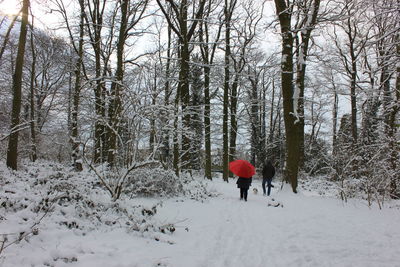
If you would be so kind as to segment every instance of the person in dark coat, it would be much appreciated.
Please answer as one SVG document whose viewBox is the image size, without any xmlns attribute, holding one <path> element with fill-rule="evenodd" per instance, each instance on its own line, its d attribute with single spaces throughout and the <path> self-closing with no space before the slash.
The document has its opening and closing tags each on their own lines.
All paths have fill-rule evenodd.
<svg viewBox="0 0 400 267">
<path fill-rule="evenodd" d="M 247 201 L 248 191 L 250 186 L 252 182 L 252 177 L 249 178 L 239 177 L 236 183 L 238 188 L 240 188 L 240 200 L 241 200 L 245 199 L 243 200 Z"/>
<path fill-rule="evenodd" d="M 266 189 L 265 185 L 267 184 L 268 189 L 267 194 L 267 196 L 269 196 L 271 191 L 271 187 L 275 187 L 272 184 L 272 180 L 275 174 L 275 169 L 271 161 L 268 160 L 264 165 L 263 167 L 262 174 L 263 178 L 262 185 L 263 191 L 263 195 L 266 195 Z"/>
</svg>

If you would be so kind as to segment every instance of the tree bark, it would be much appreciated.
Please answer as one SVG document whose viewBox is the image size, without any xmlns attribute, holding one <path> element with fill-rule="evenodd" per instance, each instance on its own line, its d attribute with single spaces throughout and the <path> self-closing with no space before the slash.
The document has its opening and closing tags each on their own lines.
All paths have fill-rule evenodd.
<svg viewBox="0 0 400 267">
<path fill-rule="evenodd" d="M 120 7 L 121 11 L 120 24 L 117 47 L 117 66 L 112 85 L 111 86 L 111 100 L 109 108 L 109 126 L 107 129 L 107 142 L 108 150 L 107 161 L 110 165 L 114 165 L 116 162 L 115 156 L 117 153 L 117 139 L 119 135 L 122 109 L 122 101 L 121 97 L 123 89 L 124 65 L 124 48 L 127 37 L 128 11 L 130 0 L 120 0 Z"/>
<path fill-rule="evenodd" d="M 251 108 L 250 106 L 250 110 L 251 132 L 251 162 L 254 166 L 258 166 L 259 153 L 260 135 L 259 128 L 260 124 L 259 117 L 258 92 L 257 83 L 257 78 L 253 79 L 250 77 L 252 76 L 249 72 L 249 78 L 251 86 L 249 95 Z"/>
<path fill-rule="evenodd" d="M 72 99 L 71 122 L 71 127 L 70 140 L 72 149 L 71 154 L 72 163 L 76 171 L 82 170 L 82 166 L 80 162 L 78 162 L 79 149 L 78 132 L 78 115 L 80 99 L 81 83 L 81 70 L 83 62 L 83 48 L 84 26 L 84 0 L 80 0 L 80 13 L 79 36 L 77 56 L 78 56 L 77 60 L 75 64 L 75 73 L 74 71 L 75 81 Z"/>
<path fill-rule="evenodd" d="M 211 146 L 211 122 L 210 117 L 211 113 L 210 92 L 210 67 L 205 65 L 204 70 L 204 76 L 205 74 L 204 80 L 205 86 L 204 91 L 204 115 L 205 147 L 205 177 L 210 180 L 212 180 L 212 172 L 211 174 L 212 169 Z"/>
<path fill-rule="evenodd" d="M 170 83 L 169 78 L 170 78 L 171 56 L 171 28 L 172 27 L 168 26 L 168 34 L 167 53 L 167 57 L 165 74 L 164 95 L 164 105 L 168 108 L 170 104 L 170 100 L 169 100 L 171 92 Z M 164 162 L 168 162 L 170 158 L 170 144 L 169 140 L 170 136 L 170 132 L 169 127 L 167 127 L 169 123 L 169 121 L 168 117 L 164 118 L 163 116 L 163 122 L 164 130 L 163 128 L 162 153 L 162 159 Z"/>
<path fill-rule="evenodd" d="M 31 146 L 30 157 L 32 162 L 35 162 L 37 159 L 37 154 L 36 133 L 35 112 L 35 105 L 34 101 L 35 93 L 35 86 L 36 64 L 36 54 L 34 45 L 33 24 L 32 22 L 31 34 L 31 38 L 30 41 L 32 57 L 31 71 L 30 84 L 30 93 L 29 97 L 30 105 L 30 124 L 31 142 Z"/>
<path fill-rule="evenodd" d="M 300 147 L 299 128 L 299 123 L 295 121 L 298 119 L 294 115 L 294 109 L 293 96 L 294 92 L 293 83 L 293 38 L 291 30 L 291 11 L 285 0 L 274 0 L 280 23 L 282 38 L 282 50 L 281 77 L 283 101 L 284 119 L 286 138 L 286 166 L 284 176 L 284 180 L 291 183 L 292 189 L 294 193 L 297 193 L 299 160 Z"/>
<path fill-rule="evenodd" d="M 204 72 L 204 126 L 205 154 L 205 178 L 212 180 L 212 168 L 211 145 L 211 107 L 210 86 L 211 82 L 210 78 L 211 70 L 218 41 L 219 41 L 222 27 L 222 22 L 219 26 L 217 35 L 211 47 L 209 46 L 209 42 L 210 38 L 208 28 L 208 22 L 201 22 L 200 28 L 200 32 L 199 36 L 201 44 L 200 48 L 204 66 L 203 70 Z M 207 12 L 206 16 L 209 16 L 211 9 L 211 0 L 209 0 L 208 5 Z"/>
<path fill-rule="evenodd" d="M 176 17 L 174 18 L 171 14 L 167 13 L 163 5 L 160 0 L 156 0 L 166 18 L 169 26 L 177 34 L 179 42 L 179 80 L 177 89 L 180 97 L 180 103 L 182 111 L 182 125 L 183 123 L 181 154 L 179 158 L 178 155 L 174 150 L 174 165 L 178 166 L 179 163 L 175 161 L 180 160 L 181 169 L 189 170 L 191 161 L 190 155 L 191 147 L 191 136 L 185 132 L 192 129 L 191 124 L 191 116 L 190 112 L 191 110 L 189 86 L 189 74 L 190 68 L 189 64 L 190 60 L 190 48 L 189 50 L 190 41 L 193 36 L 198 23 L 203 15 L 204 8 L 206 0 L 199 0 L 197 11 L 193 11 L 192 24 L 188 27 L 188 7 L 190 3 L 186 0 L 182 0 L 178 6 L 173 0 L 167 0 Z M 174 149 L 177 148 L 177 144 L 174 144 Z M 177 122 L 174 123 L 177 127 Z"/>
<path fill-rule="evenodd" d="M 274 121 L 274 111 L 275 93 L 275 82 L 276 81 L 272 80 L 272 87 L 271 104 L 270 111 L 269 126 L 268 143 L 271 144 L 273 143 L 275 134 L 274 135 L 275 130 L 276 118 Z"/>
<path fill-rule="evenodd" d="M 397 131 L 398 125 L 396 125 L 396 118 L 398 113 L 400 109 L 400 62 L 399 64 L 400 56 L 400 33 L 398 33 L 395 38 L 396 42 L 396 54 L 395 58 L 397 59 L 396 73 L 395 90 L 395 94 L 394 103 L 391 111 L 389 117 L 389 146 L 391 150 L 390 159 L 391 167 L 394 171 L 395 175 L 392 176 L 390 186 L 390 194 L 393 199 L 400 199 L 400 194 L 398 193 L 397 186 L 400 180 L 400 176 L 398 171 L 396 171 L 398 168 L 398 164 L 397 166 L 399 152 L 400 150 L 399 145 L 395 138 Z M 400 1 L 397 2 L 400 3 Z"/>
<path fill-rule="evenodd" d="M 230 45 L 230 22 L 232 14 L 231 9 L 232 5 L 232 1 L 225 0 L 224 12 L 225 18 L 225 44 L 224 67 L 224 83 L 223 106 L 223 180 L 228 182 L 229 170 L 229 133 L 228 128 L 229 106 L 230 68 L 230 52 L 231 54 Z"/>
<path fill-rule="evenodd" d="M 178 125 L 178 121 L 179 101 L 179 96 L 180 94 L 178 90 L 175 100 L 174 111 L 175 109 L 174 118 L 174 125 L 173 144 L 173 165 L 175 172 L 175 173 L 178 177 L 180 173 L 180 152 L 179 135 L 178 130 L 179 132 Z"/>
<path fill-rule="evenodd" d="M 105 162 L 107 154 L 106 139 L 106 134 L 104 122 L 106 120 L 105 97 L 104 79 L 102 75 L 102 66 L 101 57 L 102 53 L 101 48 L 101 33 L 103 26 L 103 17 L 106 1 L 107 0 L 94 0 L 90 6 L 89 18 L 86 13 L 84 14 L 88 32 L 93 49 L 95 60 L 95 85 L 94 89 L 96 118 L 95 122 L 94 139 L 94 162 L 96 163 Z"/>
<path fill-rule="evenodd" d="M 357 128 L 357 104 L 356 95 L 357 73 L 357 58 L 355 48 L 355 40 L 357 32 L 356 28 L 354 28 L 354 34 L 352 31 L 352 27 L 350 19 L 350 10 L 348 10 L 349 17 L 347 21 L 348 30 L 347 33 L 349 40 L 349 44 L 351 64 L 351 68 L 350 75 L 351 79 L 350 86 L 351 111 L 352 134 L 353 142 L 354 146 L 357 142 L 358 131 Z"/>
<path fill-rule="evenodd" d="M 333 80 L 334 79 L 332 76 L 332 81 L 334 89 L 333 93 L 334 95 L 334 100 L 332 114 L 332 126 L 333 124 L 332 131 L 332 147 L 335 147 L 336 145 L 337 131 L 338 111 L 338 99 L 339 101 L 338 95 L 335 84 Z"/>
<path fill-rule="evenodd" d="M 183 0 L 181 9 L 182 11 L 182 20 L 180 23 L 181 29 L 180 48 L 181 46 L 180 63 L 179 82 L 178 86 L 180 91 L 180 98 L 182 110 L 183 133 L 182 134 L 182 150 L 181 163 L 182 169 L 191 169 L 191 157 L 190 153 L 191 147 L 191 140 L 190 136 L 185 132 L 191 128 L 190 103 L 189 82 L 190 66 L 189 68 L 190 56 L 189 43 L 187 25 L 187 1 Z"/>
<path fill-rule="evenodd" d="M 231 86 L 230 101 L 230 124 L 229 145 L 229 162 L 230 162 L 236 159 L 236 149 L 237 133 L 238 129 L 237 118 L 238 93 L 238 82 L 239 76 L 238 73 L 235 77 L 233 82 Z M 233 177 L 233 173 L 230 173 L 230 177 Z"/>
<path fill-rule="evenodd" d="M 22 79 L 24 59 L 27 31 L 28 17 L 30 1 L 28 0 L 23 0 L 21 25 L 15 69 L 13 77 L 13 97 L 11 117 L 10 134 L 8 145 L 7 156 L 7 166 L 17 171 L 18 151 L 18 145 L 19 131 L 21 104 L 21 97 Z"/>
<path fill-rule="evenodd" d="M 299 139 L 300 145 L 299 166 L 300 168 L 304 166 L 304 129 L 305 125 L 304 118 L 304 92 L 305 88 L 306 66 L 307 56 L 308 58 L 309 42 L 311 37 L 311 33 L 314 28 L 317 21 L 317 17 L 319 9 L 320 0 L 315 0 L 309 6 L 310 10 L 305 13 L 303 19 L 306 23 L 302 23 L 303 30 L 300 31 L 300 35 L 301 39 L 298 43 L 297 51 L 298 51 L 297 55 L 296 70 L 296 85 L 299 91 L 298 108 L 297 112 L 299 117 Z"/>
</svg>

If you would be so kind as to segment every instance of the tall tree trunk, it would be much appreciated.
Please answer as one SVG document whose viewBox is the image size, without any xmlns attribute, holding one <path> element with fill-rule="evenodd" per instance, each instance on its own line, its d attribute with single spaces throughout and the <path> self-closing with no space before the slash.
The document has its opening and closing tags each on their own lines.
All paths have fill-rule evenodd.
<svg viewBox="0 0 400 267">
<path fill-rule="evenodd" d="M 258 90 L 260 72 L 257 72 L 257 66 L 254 66 L 253 70 L 249 65 L 248 70 L 248 79 L 250 82 L 250 89 L 249 93 L 250 105 L 250 109 L 251 133 L 251 162 L 255 167 L 262 165 L 263 158 L 262 145 L 261 128 L 262 122 L 261 124 L 260 109 L 260 103 L 259 88 Z"/>
<path fill-rule="evenodd" d="M 169 98 L 171 93 L 170 84 L 169 78 L 170 78 L 171 55 L 171 28 L 168 24 L 168 35 L 167 54 L 167 58 L 165 75 L 164 94 L 164 106 L 169 107 L 170 102 Z M 169 121 L 168 117 L 164 118 L 163 119 L 163 124 L 164 128 L 163 133 L 162 157 L 163 162 L 168 162 L 170 157 L 170 145 L 169 141 L 170 135 L 169 127 L 167 127 Z"/>
<path fill-rule="evenodd" d="M 106 152 L 103 150 L 106 150 L 104 146 L 105 146 L 105 128 L 104 124 L 105 116 L 105 90 L 101 80 L 101 68 L 100 55 L 98 56 L 96 55 L 96 74 L 97 80 L 96 78 L 95 97 L 95 109 L 96 113 L 95 130 L 95 139 L 94 158 L 94 162 L 97 163 L 103 162 Z"/>
<path fill-rule="evenodd" d="M 353 72 L 351 75 L 351 83 L 350 87 L 351 95 L 351 116 L 352 130 L 352 134 L 353 144 L 356 144 L 357 142 L 357 135 L 358 137 L 357 128 L 357 109 L 356 90 L 356 76 L 357 78 L 356 72 Z"/>
<path fill-rule="evenodd" d="M 351 79 L 350 84 L 350 88 L 351 110 L 351 114 L 352 134 L 353 144 L 357 143 L 358 130 L 357 129 L 357 104 L 356 95 L 357 73 L 357 58 L 355 48 L 355 40 L 356 32 L 354 32 L 354 37 L 351 28 L 351 22 L 349 17 L 348 21 L 348 32 L 349 44 L 351 64 L 351 70 L 350 75 Z M 349 16 L 350 16 L 350 11 L 347 12 L 349 12 Z"/>
<path fill-rule="evenodd" d="M 273 143 L 274 137 L 274 132 L 275 128 L 274 123 L 275 125 L 274 115 L 274 111 L 275 93 L 275 82 L 276 81 L 272 80 L 272 90 L 270 114 L 269 132 L 268 143 L 271 145 Z"/>
<path fill-rule="evenodd" d="M 400 109 L 400 64 L 397 63 L 396 69 L 395 95 L 394 104 L 392 105 L 392 109 L 389 118 L 389 146 L 391 150 L 390 159 L 392 171 L 396 174 L 392 176 L 390 186 L 390 194 L 393 199 L 399 199 L 400 195 L 398 192 L 397 187 L 400 180 L 400 175 L 398 171 L 399 166 L 397 165 L 399 152 L 400 150 L 399 145 L 395 138 L 397 131 L 398 125 L 396 125 L 396 118 Z M 396 56 L 397 62 L 400 60 L 400 33 L 398 33 L 395 38 L 396 42 Z M 397 2 L 400 3 L 400 1 Z"/>
<path fill-rule="evenodd" d="M 228 128 L 229 108 L 229 104 L 230 70 L 230 58 L 231 54 L 230 45 L 230 35 L 231 19 L 236 0 L 225 0 L 224 12 L 225 18 L 225 39 L 224 74 L 224 83 L 223 106 L 223 180 L 228 182 L 229 170 L 229 133 Z"/>
<path fill-rule="evenodd" d="M 191 170 L 198 170 L 202 169 L 201 162 L 202 155 L 203 137 L 204 123 L 203 125 L 202 116 L 203 111 L 202 109 L 203 101 L 204 83 L 202 77 L 203 72 L 203 68 L 199 65 L 193 64 L 190 71 L 191 93 L 191 129 L 193 133 L 191 140 L 191 157 Z M 195 62 L 201 63 L 199 56 L 194 56 L 196 57 L 192 57 Z"/>
<path fill-rule="evenodd" d="M 260 124 L 258 120 L 259 116 L 258 98 L 257 85 L 256 81 L 252 79 L 251 84 L 250 100 L 251 105 L 250 109 L 251 127 L 251 162 L 254 166 L 258 166 L 259 144 L 260 138 L 260 134 L 258 130 Z"/>
<path fill-rule="evenodd" d="M 387 66 L 381 66 L 381 71 L 380 84 L 383 90 L 383 96 L 382 98 L 384 113 L 385 131 L 387 135 L 391 130 L 390 122 L 391 118 L 391 114 L 392 108 L 391 109 L 393 98 L 390 86 L 390 75 L 389 75 Z M 388 55 L 382 53 L 380 58 L 388 58 Z M 382 63 L 387 65 L 387 62 Z"/>
<path fill-rule="evenodd" d="M 117 47 L 117 66 L 114 79 L 111 88 L 111 102 L 109 108 L 109 126 L 107 132 L 107 136 L 108 156 L 107 161 L 110 165 L 114 165 L 116 160 L 115 156 L 117 153 L 118 148 L 117 143 L 117 138 L 120 132 L 120 128 L 122 109 L 122 101 L 121 97 L 123 89 L 124 65 L 124 49 L 125 43 L 127 36 L 127 27 L 128 11 L 130 0 L 120 0 L 121 16 Z"/>
<path fill-rule="evenodd" d="M 291 30 L 291 11 L 285 0 L 274 0 L 280 23 L 282 38 L 282 52 L 281 75 L 283 102 L 284 118 L 286 138 L 286 165 L 284 177 L 284 180 L 291 183 L 292 189 L 294 193 L 297 193 L 299 158 L 300 149 L 299 124 L 294 114 L 294 105 L 293 101 L 298 101 L 294 98 L 293 77 L 293 38 Z"/>
<path fill-rule="evenodd" d="M 150 120 L 150 134 L 149 141 L 150 153 L 152 153 L 153 152 L 155 148 L 156 136 L 156 122 L 154 114 Z M 154 73 L 152 91 L 153 91 L 151 96 L 152 104 L 154 107 L 156 105 L 157 93 L 157 69 L 155 65 L 154 69 Z"/>
<path fill-rule="evenodd" d="M 260 129 L 261 138 L 260 147 L 261 155 L 260 159 L 260 163 L 264 163 L 266 159 L 267 155 L 266 146 L 267 139 L 265 138 L 267 137 L 266 132 L 266 114 L 267 110 L 266 105 L 266 89 L 265 82 L 266 84 L 265 77 L 265 71 L 263 71 L 262 75 L 262 89 L 260 93 L 260 99 L 261 103 L 260 108 L 260 122 L 261 120 Z"/>
<path fill-rule="evenodd" d="M 233 82 L 231 86 L 230 101 L 230 124 L 229 145 L 229 162 L 230 162 L 236 159 L 236 149 L 237 133 L 238 129 L 237 118 L 238 93 L 238 82 L 239 76 L 240 75 L 236 74 Z M 233 173 L 230 173 L 230 177 L 233 177 Z"/>
<path fill-rule="evenodd" d="M 179 141 L 179 137 L 180 133 L 178 132 L 183 129 L 179 129 L 179 111 L 180 99 L 181 99 L 180 95 L 181 93 L 179 83 L 178 84 L 178 85 L 175 97 L 174 106 L 174 123 L 173 144 L 173 165 L 175 172 L 176 175 L 179 176 L 181 168 L 181 163 L 180 165 L 181 160 L 180 156 L 181 146 Z M 178 51 L 178 57 L 181 57 L 181 50 L 179 46 Z"/>
<path fill-rule="evenodd" d="M 7 166 L 17 171 L 18 151 L 18 145 L 19 131 L 21 104 L 22 79 L 24 59 L 26 39 L 27 33 L 28 15 L 30 2 L 29 0 L 23 0 L 21 25 L 15 69 L 13 77 L 13 97 L 11 117 L 10 134 L 8 145 L 7 156 Z"/>
<path fill-rule="evenodd" d="M 30 157 L 33 163 L 37 160 L 37 148 L 36 133 L 35 112 L 35 103 L 34 99 L 35 95 L 35 86 L 36 64 L 36 55 L 34 43 L 33 26 L 33 22 L 32 24 L 31 33 L 31 37 L 30 41 L 32 57 L 31 71 L 30 84 L 30 94 L 29 98 L 30 102 L 30 124 L 31 142 L 31 146 Z"/>
<path fill-rule="evenodd" d="M 200 27 L 200 32 L 199 36 L 201 44 L 201 53 L 203 61 L 204 66 L 203 71 L 204 69 L 204 118 L 205 158 L 205 178 L 212 180 L 212 169 L 211 146 L 211 121 L 210 117 L 211 113 L 211 107 L 210 86 L 211 82 L 210 78 L 211 70 L 211 65 L 212 65 L 218 41 L 219 41 L 222 27 L 222 22 L 219 26 L 217 35 L 210 49 L 209 45 L 210 39 L 208 28 L 208 22 L 201 22 Z M 204 15 L 209 17 L 211 9 L 211 0 L 209 0 L 208 3 L 207 14 Z"/>
<path fill-rule="evenodd" d="M 179 119 L 179 110 L 180 88 L 178 87 L 175 98 L 174 107 L 174 123 L 173 144 L 173 165 L 175 172 L 176 175 L 179 176 L 181 167 L 180 164 L 180 154 L 179 133 L 178 123 Z"/>
<path fill-rule="evenodd" d="M 75 77 L 75 81 L 72 98 L 71 122 L 71 126 L 70 139 L 72 149 L 71 154 L 72 163 L 76 171 L 82 170 L 81 162 L 78 162 L 79 152 L 78 129 L 78 115 L 80 98 L 81 84 L 81 70 L 83 62 L 83 48 L 84 26 L 84 0 L 80 0 L 80 13 L 79 36 L 77 56 L 78 56 L 77 60 L 75 64 L 75 71 L 74 75 Z"/>
<path fill-rule="evenodd" d="M 336 146 L 337 130 L 338 112 L 338 99 L 339 101 L 338 94 L 336 88 L 336 87 L 333 81 L 333 77 L 332 76 L 332 81 L 334 88 L 333 95 L 334 93 L 334 100 L 332 114 L 332 126 L 333 124 L 332 131 L 332 137 L 333 135 L 332 142 L 332 147 L 334 147 Z"/>
<path fill-rule="evenodd" d="M 204 70 L 204 84 L 205 88 L 204 89 L 204 116 L 205 138 L 205 177 L 211 180 L 212 179 L 212 175 L 211 171 L 212 167 L 211 150 L 211 122 L 210 117 L 211 113 L 210 98 L 210 67 L 205 65 Z"/>
<path fill-rule="evenodd" d="M 302 27 L 306 28 L 300 32 L 301 41 L 298 44 L 297 51 L 298 51 L 297 55 L 296 80 L 296 85 L 299 91 L 298 108 L 297 112 L 299 121 L 299 138 L 300 146 L 299 165 L 301 169 L 304 165 L 304 129 L 305 125 L 304 118 L 304 92 L 305 88 L 306 64 L 308 55 L 309 45 L 309 41 L 311 37 L 311 33 L 314 28 L 317 21 L 317 17 L 319 9 L 320 0 L 314 0 L 310 5 L 310 9 L 304 15 L 305 25 Z"/>
<path fill-rule="evenodd" d="M 92 45 L 95 59 L 95 85 L 94 89 L 95 101 L 95 109 L 96 115 L 94 135 L 94 162 L 97 163 L 106 161 L 107 154 L 106 137 L 106 130 L 104 121 L 106 120 L 105 97 L 104 79 L 102 73 L 102 63 L 101 59 L 102 53 L 102 47 L 101 49 L 102 39 L 101 33 L 103 26 L 103 19 L 104 7 L 106 3 L 106 0 L 95 0 L 92 2 L 87 2 L 92 4 L 89 15 L 84 14 L 91 45 Z"/>
<path fill-rule="evenodd" d="M 183 128 L 182 135 L 182 150 L 181 163 L 182 169 L 187 170 L 191 169 L 191 159 L 190 155 L 191 145 L 191 139 L 190 134 L 185 133 L 191 128 L 191 118 L 190 114 L 191 110 L 190 102 L 189 83 L 189 75 L 190 69 L 189 64 L 190 58 L 189 41 L 186 37 L 187 31 L 184 26 L 181 30 L 184 37 L 181 41 L 181 54 L 180 65 L 179 82 L 178 86 L 180 91 L 182 114 L 183 118 L 182 119 Z M 187 9 L 186 14 L 185 18 L 187 18 Z M 185 25 L 185 23 L 182 24 Z"/>
<path fill-rule="evenodd" d="M 296 43 L 296 79 L 295 86 L 299 93 L 298 98 L 297 114 L 298 116 L 297 121 L 299 133 L 299 170 L 304 166 L 305 141 L 304 134 L 305 121 L 304 120 L 304 97 L 305 81 L 306 55 L 303 54 L 305 45 L 299 37 L 295 37 Z M 300 35 L 303 36 L 303 34 Z M 308 40 L 307 43 L 308 45 Z"/>
<path fill-rule="evenodd" d="M 198 9 L 196 13 L 193 9 L 193 18 L 188 19 L 188 6 L 193 3 L 183 0 L 178 4 L 171 0 L 167 0 L 171 7 L 172 11 L 176 17 L 173 18 L 166 10 L 160 0 L 157 0 L 158 5 L 165 16 L 170 27 L 177 35 L 179 39 L 179 58 L 180 56 L 179 65 L 179 79 L 177 96 L 181 98 L 176 100 L 175 104 L 178 104 L 180 99 L 182 112 L 182 122 L 183 128 L 182 135 L 181 168 L 189 170 L 191 159 L 190 160 L 191 142 L 190 133 L 188 134 L 185 132 L 192 129 L 190 121 L 191 116 L 190 112 L 191 110 L 189 88 L 189 70 L 190 52 L 189 45 L 198 23 L 203 15 L 204 8 L 206 0 L 199 1 Z M 174 142 L 174 166 L 177 173 L 178 171 L 179 157 L 178 144 Z M 177 118 L 175 118 L 174 126 L 177 127 Z M 191 27 L 188 27 L 188 21 L 192 21 Z"/>
</svg>

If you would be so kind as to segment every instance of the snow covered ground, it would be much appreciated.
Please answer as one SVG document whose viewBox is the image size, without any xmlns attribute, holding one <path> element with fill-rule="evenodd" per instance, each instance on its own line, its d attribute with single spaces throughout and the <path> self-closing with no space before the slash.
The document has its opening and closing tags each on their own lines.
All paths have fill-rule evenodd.
<svg viewBox="0 0 400 267">
<path fill-rule="evenodd" d="M 172 267 L 232 267 L 299 266 L 400 266 L 400 210 L 397 203 L 387 203 L 382 211 L 375 207 L 369 208 L 362 200 L 352 200 L 347 203 L 329 195 L 321 196 L 316 190 L 308 191 L 306 183 L 297 195 L 291 193 L 288 186 L 280 190 L 277 182 L 270 197 L 262 197 L 260 180 L 253 181 L 253 187 L 259 188 L 257 196 L 250 190 L 247 203 L 239 200 L 239 192 L 233 180 L 227 184 L 219 178 L 205 184 L 213 196 L 208 198 L 184 196 L 171 198 L 144 198 L 122 199 L 112 204 L 105 190 L 91 189 L 90 200 L 83 198 L 79 203 L 84 202 L 86 206 L 75 206 L 62 202 L 48 202 L 55 207 L 49 212 L 32 212 L 45 198 L 46 184 L 35 187 L 32 183 L 26 188 L 26 179 L 40 180 L 40 174 L 29 169 L 23 173 L 12 173 L 0 165 L 0 241 L 6 236 L 9 244 L 19 233 L 37 229 L 32 234 L 24 236 L 20 241 L 9 246 L 0 255 L 0 266 L 8 267 L 21 266 L 60 266 L 153 267 L 157 266 Z M 132 213 L 142 217 L 141 222 L 132 223 Z M 103 214 L 97 213 L 97 207 L 106 207 L 112 205 Z M 68 174 L 63 174 L 58 170 L 59 177 L 72 177 Z M 50 195 L 48 199 L 55 199 L 61 195 Z M 11 213 L 10 203 L 17 208 Z M 155 212 L 150 216 L 142 211 Z M 83 215 L 92 210 L 87 219 Z M 78 177 L 85 178 L 85 172 Z"/>
</svg>

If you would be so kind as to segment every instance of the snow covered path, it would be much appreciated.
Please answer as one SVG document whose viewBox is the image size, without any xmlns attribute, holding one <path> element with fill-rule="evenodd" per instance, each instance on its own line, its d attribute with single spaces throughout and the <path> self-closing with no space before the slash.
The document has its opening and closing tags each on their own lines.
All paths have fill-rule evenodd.
<svg viewBox="0 0 400 267">
<path fill-rule="evenodd" d="M 317 197 L 307 197 L 303 195 L 295 195 L 289 192 L 280 192 L 273 196 L 283 203 L 284 207 L 267 207 L 268 199 L 260 195 L 250 194 L 248 202 L 238 201 L 238 191 L 233 184 L 219 184 L 218 190 L 224 194 L 218 199 L 213 199 L 202 207 L 195 208 L 197 213 L 193 223 L 191 236 L 185 240 L 187 252 L 176 253 L 172 250 L 168 255 L 179 255 L 178 258 L 172 257 L 166 261 L 172 264 L 166 266 L 197 266 L 201 267 L 244 266 L 385 266 L 400 266 L 400 210 L 371 210 L 362 204 L 349 204 L 345 206 L 339 200 Z M 190 240 L 196 240 L 193 244 Z"/>
<path fill-rule="evenodd" d="M 360 202 L 353 201 L 345 205 L 340 200 L 324 197 L 308 196 L 302 193 L 295 195 L 287 190 L 279 191 L 275 188 L 272 197 L 282 203 L 283 207 L 268 206 L 268 198 L 249 192 L 248 202 L 239 201 L 239 193 L 234 182 L 226 183 L 215 179 L 209 186 L 221 195 L 201 202 L 181 198 L 166 200 L 156 215 L 160 221 L 175 222 L 177 229 L 174 234 L 159 234 L 159 242 L 152 237 L 139 237 L 133 233 L 127 233 L 123 228 L 101 231 L 92 231 L 83 236 L 75 234 L 71 230 L 49 229 L 28 243 L 21 244 L 6 251 L 4 260 L 0 265 L 5 267 L 18 266 L 30 266 L 133 267 L 236 267 L 295 266 L 330 266 L 391 267 L 400 266 L 400 210 L 395 208 L 382 210 L 370 209 Z M 76 258 L 76 261 L 65 262 L 57 259 Z M 252 183 L 261 191 L 259 180 Z M 151 202 L 156 200 L 141 200 Z"/>
</svg>

